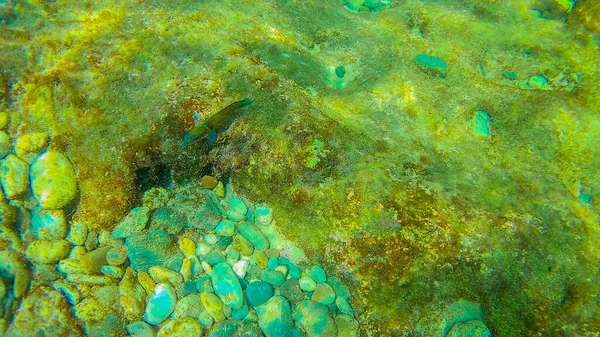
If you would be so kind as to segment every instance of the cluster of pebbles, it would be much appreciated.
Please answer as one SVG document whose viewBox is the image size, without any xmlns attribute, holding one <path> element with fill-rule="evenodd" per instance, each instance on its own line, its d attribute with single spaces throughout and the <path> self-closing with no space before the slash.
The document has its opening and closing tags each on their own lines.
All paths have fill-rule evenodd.
<svg viewBox="0 0 600 337">
<path fill-rule="evenodd" d="M 274 227 L 271 209 L 262 203 L 254 205 L 233 194 L 232 187 L 206 175 L 201 181 L 170 189 L 152 188 L 143 195 L 143 206 L 134 208 L 111 232 L 69 219 L 64 209 L 72 207 L 77 191 L 75 170 L 65 154 L 48 150 L 49 138 L 44 133 L 29 134 L 13 139 L 0 130 L 0 180 L 3 192 L 0 204 L 0 336 L 211 336 L 215 337 L 236 336 L 313 336 L 343 337 L 359 335 L 359 324 L 351 307 L 349 290 L 341 280 L 325 272 L 320 266 L 309 264 L 301 250 L 285 239 Z"/>
</svg>

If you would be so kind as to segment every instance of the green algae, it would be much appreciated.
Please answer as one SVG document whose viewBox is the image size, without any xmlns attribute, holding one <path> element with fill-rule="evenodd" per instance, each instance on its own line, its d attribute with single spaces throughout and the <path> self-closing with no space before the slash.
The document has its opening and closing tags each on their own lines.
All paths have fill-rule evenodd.
<svg viewBox="0 0 600 337">
<path fill-rule="evenodd" d="M 4 109 L 11 112 L 11 129 L 42 130 L 64 138 L 82 178 L 82 207 L 77 215 L 90 221 L 100 218 L 94 211 L 106 212 L 99 222 L 111 227 L 123 214 L 125 198 L 134 199 L 133 168 L 164 161 L 173 169 L 175 180 L 199 178 L 207 169 L 234 180 L 246 196 L 268 201 L 277 215 L 279 227 L 317 260 L 346 277 L 361 301 L 359 316 L 367 333 L 380 329 L 394 335 L 404 333 L 423 319 L 416 311 L 435 313 L 461 297 L 483 304 L 487 324 L 497 336 L 556 334 L 568 326 L 573 335 L 598 332 L 596 285 L 588 280 L 595 277 L 598 205 L 580 203 L 580 183 L 600 191 L 597 173 L 599 124 L 593 109 L 600 96 L 596 85 L 597 43 L 590 36 L 599 32 L 586 13 L 600 13 L 595 4 L 585 3 L 559 13 L 567 22 L 532 16 L 523 1 L 463 3 L 452 1 L 433 3 L 409 1 L 375 13 L 352 13 L 331 2 L 281 4 L 267 1 L 229 3 L 208 2 L 191 4 L 170 1 L 151 4 L 107 3 L 90 6 L 76 21 L 59 10 L 64 5 L 77 12 L 84 4 L 31 4 L 11 8 L 1 35 L 0 95 Z M 234 121 L 218 144 L 178 151 L 179 139 L 193 124 L 192 111 L 210 115 L 232 99 L 248 94 L 261 102 L 253 116 Z M 453 66 L 443 83 L 424 75 L 413 62 L 414 54 L 434 52 Z M 483 110 L 494 116 L 494 136 L 491 143 L 472 138 L 473 112 Z M 565 92 L 554 79 L 564 70 L 581 74 L 582 86 Z M 334 74 L 337 64 L 347 65 L 343 85 L 330 85 L 322 79 Z M 526 81 L 543 73 L 547 82 L 532 81 L 524 91 L 513 77 L 502 76 L 508 69 Z M 95 195 L 89 192 L 105 174 L 112 183 Z M 326 143 L 327 155 L 318 156 L 315 139 Z M 485 66 L 486 78 L 481 76 L 478 65 Z M 498 25 L 507 33 L 498 35 Z"/>
</svg>

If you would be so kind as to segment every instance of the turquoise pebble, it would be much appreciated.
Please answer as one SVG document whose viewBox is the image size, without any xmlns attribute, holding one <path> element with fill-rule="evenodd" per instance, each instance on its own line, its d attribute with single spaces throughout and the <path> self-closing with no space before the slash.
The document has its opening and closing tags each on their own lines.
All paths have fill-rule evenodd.
<svg viewBox="0 0 600 337">
<path fill-rule="evenodd" d="M 244 219 L 248 210 L 248 209 L 244 202 L 238 198 L 233 197 L 230 201 L 229 206 L 229 212 L 227 212 L 227 217 L 231 220 L 236 221 L 240 221 Z"/>
<path fill-rule="evenodd" d="M 212 251 L 214 252 L 207 253 L 203 258 L 203 260 L 210 264 L 212 266 L 214 266 L 218 264 L 226 261 L 226 258 L 221 253 Z"/>
<path fill-rule="evenodd" d="M 280 288 L 281 297 L 282 296 L 289 300 L 293 304 L 301 301 L 304 299 L 305 295 L 301 288 L 300 289 L 299 283 L 297 279 L 289 279 L 284 282 Z"/>
<path fill-rule="evenodd" d="M 235 223 L 232 221 L 227 219 L 223 219 L 217 226 L 215 229 L 217 235 L 230 237 L 228 236 L 233 236 L 235 229 Z"/>
<path fill-rule="evenodd" d="M 210 234 L 205 235 L 204 239 L 208 244 L 213 245 L 217 243 L 218 241 L 218 237 L 214 234 L 210 233 Z"/>
<path fill-rule="evenodd" d="M 331 316 L 326 306 L 315 302 L 311 300 L 302 300 L 297 306 L 293 317 L 300 327 L 302 327 L 306 332 L 308 336 L 337 336 L 337 330 L 335 322 Z"/>
<path fill-rule="evenodd" d="M 307 275 L 309 275 L 315 282 L 320 283 L 324 283 L 327 281 L 326 274 L 322 267 L 315 265 L 309 270 L 307 270 Z"/>
<path fill-rule="evenodd" d="M 240 309 L 243 304 L 243 295 L 241 286 L 236 275 L 230 266 L 227 263 L 223 262 L 218 264 L 213 268 L 213 272 L 211 275 L 212 284 L 216 295 L 220 298 L 223 303 L 233 309 Z"/>
<path fill-rule="evenodd" d="M 256 208 L 255 221 L 256 222 L 262 225 L 269 225 L 272 221 L 272 210 L 269 208 L 264 206 L 260 206 Z"/>
<path fill-rule="evenodd" d="M 353 310 L 349 303 L 348 302 L 344 297 L 338 297 L 335 299 L 335 303 L 339 311 L 343 314 L 349 315 L 353 316 Z"/>
<path fill-rule="evenodd" d="M 271 284 L 275 286 L 280 286 L 285 280 L 285 275 L 281 272 L 277 270 L 263 270 L 260 275 L 260 279 Z"/>
<path fill-rule="evenodd" d="M 246 214 L 246 219 L 250 222 L 255 222 L 255 212 L 251 209 L 250 208 Z"/>
<path fill-rule="evenodd" d="M 142 321 L 137 321 L 130 324 L 126 327 L 126 329 L 129 335 L 137 337 L 152 337 L 156 336 L 156 333 L 152 327 L 146 323 Z"/>
<path fill-rule="evenodd" d="M 261 281 L 257 281 L 248 284 L 246 290 L 246 297 L 250 306 L 255 307 L 263 304 L 267 302 L 273 295 L 273 287 L 269 283 Z"/>
<path fill-rule="evenodd" d="M 438 57 L 424 54 L 419 54 L 414 58 L 415 62 L 423 72 L 431 75 L 438 76 L 444 78 L 447 72 L 447 66 L 444 60 Z"/>
<path fill-rule="evenodd" d="M 196 282 L 194 282 L 190 280 L 186 281 L 185 281 L 183 285 L 181 286 L 179 294 L 183 297 L 192 294 L 196 292 Z"/>
<path fill-rule="evenodd" d="M 284 257 L 279 257 L 279 264 L 284 265 L 288 265 L 289 267 L 290 263 L 290 262 L 288 258 Z"/>
<path fill-rule="evenodd" d="M 335 293 L 333 289 L 329 284 L 325 283 L 321 283 L 317 285 L 317 286 L 311 298 L 314 302 L 320 303 L 324 305 L 330 305 L 334 303 L 336 298 Z"/>
<path fill-rule="evenodd" d="M 529 78 L 526 84 L 526 88 L 533 89 L 545 89 L 550 87 L 550 83 L 548 79 L 545 76 L 541 75 L 537 75 L 530 78 Z"/>
<path fill-rule="evenodd" d="M 293 264 L 290 264 L 289 269 L 289 274 L 291 278 L 298 279 L 301 277 L 301 272 L 300 268 Z"/>
<path fill-rule="evenodd" d="M 37 207 L 32 213 L 31 222 L 31 229 L 36 239 L 55 240 L 60 240 L 66 237 L 68 227 L 65 214 L 63 210 L 45 210 Z"/>
<path fill-rule="evenodd" d="M 115 238 L 125 238 L 130 236 L 141 232 L 145 228 L 148 221 L 151 210 L 147 207 L 138 207 L 131 209 L 127 216 L 118 224 L 114 228 L 111 235 Z"/>
<path fill-rule="evenodd" d="M 267 268 L 270 270 L 275 270 L 275 269 L 279 264 L 279 262 L 277 258 L 271 257 L 268 261 Z"/>
<path fill-rule="evenodd" d="M 290 336 L 293 326 L 292 314 L 288 301 L 284 298 L 280 296 L 274 296 L 268 300 L 268 302 L 256 308 L 256 312 L 258 317 L 258 324 L 266 337 L 275 337 Z"/>
<path fill-rule="evenodd" d="M 151 297 L 146 306 L 143 320 L 152 325 L 158 325 L 166 320 L 175 308 L 175 306 L 177 299 L 176 292 L 171 285 L 164 283 L 160 283 L 155 288 Z"/>
<path fill-rule="evenodd" d="M 210 286 L 212 289 L 212 285 L 210 283 L 210 277 L 206 275 L 201 277 L 195 282 L 196 291 L 199 293 L 206 292 L 212 292 L 207 289 L 207 286 Z"/>
<path fill-rule="evenodd" d="M 240 309 L 236 309 L 232 311 L 232 318 L 236 320 L 240 320 L 244 319 L 247 315 L 249 311 L 249 310 L 248 306 L 245 303 Z"/>
<path fill-rule="evenodd" d="M 317 283 L 309 276 L 305 275 L 299 279 L 299 283 L 300 287 L 303 291 L 310 292 L 314 291 L 316 289 Z"/>
<path fill-rule="evenodd" d="M 251 243 L 257 249 L 263 252 L 269 249 L 270 244 L 266 236 L 254 225 L 250 223 L 246 222 L 238 226 L 239 233 Z"/>
<path fill-rule="evenodd" d="M 486 111 L 480 110 L 475 113 L 473 120 L 473 128 L 476 135 L 480 136 L 491 137 L 490 127 L 490 123 L 491 119 L 489 115 Z"/>
<path fill-rule="evenodd" d="M 346 71 L 345 67 L 340 65 L 335 68 L 335 73 L 338 78 L 343 78 L 345 76 L 346 72 Z"/>
</svg>

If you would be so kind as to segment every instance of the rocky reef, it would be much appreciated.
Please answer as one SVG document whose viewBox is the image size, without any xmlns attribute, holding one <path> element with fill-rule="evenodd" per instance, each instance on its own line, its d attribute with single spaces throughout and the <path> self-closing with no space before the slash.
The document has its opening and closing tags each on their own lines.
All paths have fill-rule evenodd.
<svg viewBox="0 0 600 337">
<path fill-rule="evenodd" d="M 55 303 L 62 309 L 42 317 L 47 322 L 61 321 L 60 331 L 46 330 L 46 335 L 138 330 L 155 321 L 139 300 L 118 304 L 120 284 L 136 284 L 131 293 L 159 300 L 201 295 L 202 304 L 220 303 L 238 314 L 240 295 L 226 296 L 211 278 L 212 290 L 183 296 L 168 277 L 177 278 L 187 256 L 175 240 L 191 219 L 196 229 L 221 238 L 237 232 L 247 200 L 256 211 L 256 221 L 274 216 L 273 226 L 307 255 L 302 273 L 316 265 L 348 286 L 348 297 L 334 292 L 334 302 L 324 306 L 334 322 L 358 323 L 363 336 L 528 336 L 551 335 L 580 336 L 600 333 L 597 274 L 599 163 L 598 83 L 599 5 L 592 0 L 480 1 L 249 1 L 58 2 L 17 2 L 9 0 L 0 3 L 0 78 L 0 178 L 6 200 L 2 202 L 2 259 L 18 267 L 3 269 L 2 278 L 12 297 L 3 296 L 3 326 L 21 326 L 40 303 Z M 204 182 L 217 198 L 225 198 L 227 186 L 234 186 L 240 202 L 216 213 L 192 196 L 189 203 L 200 208 L 191 212 L 161 210 L 160 198 L 197 185 L 205 174 L 215 177 Z M 264 308 L 286 314 L 284 330 L 291 326 L 303 335 L 314 322 L 297 311 L 314 311 L 312 282 L 303 282 L 301 273 L 297 285 L 286 287 L 298 303 L 280 294 L 270 297 Z M 214 144 L 206 140 L 181 148 L 181 140 L 198 122 L 247 96 L 255 103 L 233 115 L 220 129 Z M 263 329 L 260 310 L 255 321 L 212 319 L 226 330 Z M 172 324 L 161 329 L 190 329 L 203 322 L 174 314 Z M 233 236 L 231 246 L 250 255 L 247 236 Z M 46 174 L 61 171 L 60 194 Z M 356 316 L 345 313 L 336 298 L 348 299 Z M 231 273 L 222 265 L 223 288 L 231 287 Z M 322 285 L 317 297 L 330 302 L 331 290 Z M 212 257 L 212 269 L 227 261 L 228 255 Z M 215 238 L 189 237 L 195 245 Z M 263 200 L 273 213 L 258 211 Z M 111 310 L 102 314 L 89 309 L 101 306 Z M 159 275 L 154 266 L 177 273 Z M 268 286 L 254 285 L 262 295 Z M 221 224 L 219 216 L 234 222 Z"/>
</svg>

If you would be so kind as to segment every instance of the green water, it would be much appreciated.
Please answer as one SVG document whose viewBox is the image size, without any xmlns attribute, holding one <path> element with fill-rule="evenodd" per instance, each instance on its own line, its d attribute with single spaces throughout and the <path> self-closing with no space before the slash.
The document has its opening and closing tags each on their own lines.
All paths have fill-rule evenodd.
<svg viewBox="0 0 600 337">
<path fill-rule="evenodd" d="M 65 0 L 20 2 L 0 1 L 0 118 L 2 145 L 27 162 L 38 154 L 13 150 L 19 136 L 41 132 L 50 136 L 49 149 L 67 154 L 77 173 L 78 195 L 65 210 L 69 225 L 84 224 L 95 234 L 110 233 L 130 210 L 143 204 L 142 193 L 156 186 L 172 191 L 196 184 L 207 174 L 230 185 L 248 204 L 266 203 L 273 211 L 276 229 L 305 254 L 310 264 L 318 264 L 347 284 L 361 336 L 479 336 L 459 321 L 483 323 L 494 336 L 596 336 L 600 333 L 598 272 L 600 228 L 598 219 L 600 102 L 599 56 L 600 6 L 593 0 L 421 1 L 280 1 L 128 1 L 78 2 Z M 41 270 L 55 267 L 31 263 L 25 253 L 34 238 L 26 232 L 21 215 L 2 222 L 1 252 L 24 263 L 23 271 L 32 279 L 24 295 L 11 299 L 13 276 L 1 275 L 7 285 L 0 332 L 9 327 L 26 297 L 52 283 Z M 252 97 L 254 104 L 235 113 L 218 127 L 216 142 L 204 140 L 181 148 L 184 135 L 232 102 Z M 22 213 L 28 216 L 37 203 L 28 193 L 2 202 Z M 82 287 L 81 297 L 96 301 L 102 289 Z M 87 322 L 77 317 L 64 326 L 78 326 L 81 334 Z M 114 321 L 126 314 L 115 303 Z M 476 310 L 463 303 L 480 304 L 483 316 Z M 65 303 L 65 313 L 75 310 Z"/>
</svg>

